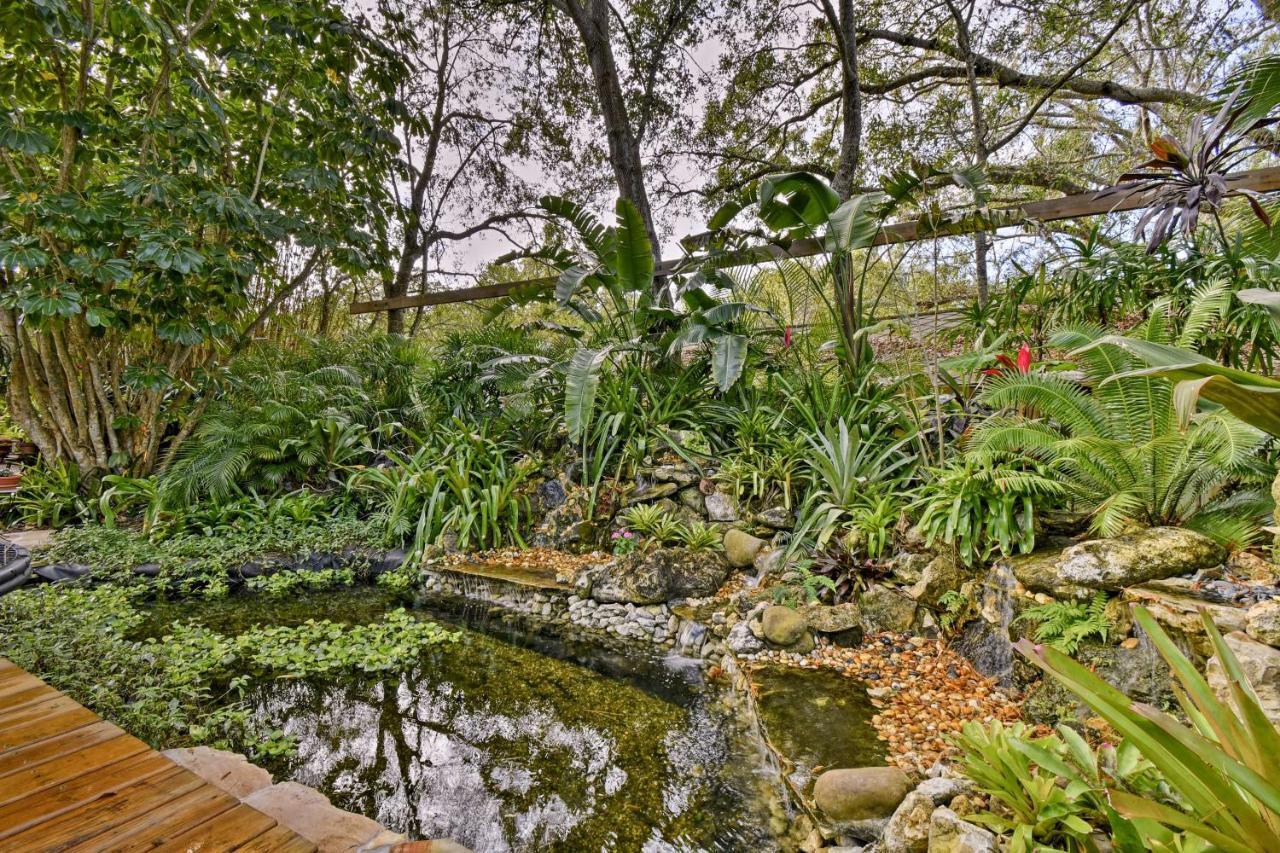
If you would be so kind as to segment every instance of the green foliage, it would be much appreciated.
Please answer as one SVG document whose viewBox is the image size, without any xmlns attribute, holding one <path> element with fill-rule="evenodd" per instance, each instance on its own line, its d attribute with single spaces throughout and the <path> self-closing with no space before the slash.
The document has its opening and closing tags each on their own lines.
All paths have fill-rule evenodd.
<svg viewBox="0 0 1280 853">
<path fill-rule="evenodd" d="M 1133 826 L 1115 813 L 1108 802 L 1106 786 L 1111 785 L 1156 796 L 1168 795 L 1158 774 L 1132 742 L 1124 741 L 1117 747 L 1105 745 L 1095 753 L 1071 727 L 1059 726 L 1055 734 L 1033 739 L 1024 723 L 1005 724 L 995 720 L 984 726 L 970 720 L 953 742 L 960 749 L 959 764 L 961 771 L 1000 806 L 967 818 L 1007 837 L 1010 853 L 1036 853 L 1045 849 L 1096 853 L 1100 848 L 1093 836 L 1097 827 L 1111 827 L 1116 850 L 1131 853 L 1144 849 Z"/>
<path fill-rule="evenodd" d="M 650 537 L 661 543 L 675 541 L 681 531 L 681 523 L 664 508 L 657 504 L 638 504 L 628 508 L 619 514 L 619 520 L 632 530 Z"/>
<path fill-rule="evenodd" d="M 1280 848 L 1280 732 L 1266 717 L 1238 661 L 1207 612 L 1201 611 L 1202 624 L 1225 674 L 1229 699 L 1220 701 L 1201 674 L 1144 608 L 1134 607 L 1134 618 L 1172 669 L 1178 681 L 1177 699 L 1189 723 L 1185 724 L 1152 707 L 1137 704 L 1075 661 L 1051 648 L 1036 647 L 1024 640 L 1017 645 L 1021 653 L 1085 702 L 1139 751 L 1164 779 L 1177 798 L 1175 802 L 1163 802 L 1149 794 L 1131 792 L 1108 786 L 1107 797 L 1117 812 L 1132 822 L 1158 851 L 1180 849 L 1179 837 L 1189 836 L 1211 849 L 1242 853 Z"/>
<path fill-rule="evenodd" d="M 1074 654 L 1082 642 L 1094 637 L 1106 643 L 1112 627 L 1105 613 L 1107 598 L 1106 593 L 1098 592 L 1090 601 L 1053 601 L 1027 609 L 1017 618 L 1016 623 L 1031 622 L 1036 625 L 1034 638 L 1037 643 L 1046 644 L 1067 654 Z"/>
<path fill-rule="evenodd" d="M 687 524 L 682 524 L 676 532 L 676 540 L 686 548 L 693 550 L 717 550 L 722 548 L 723 534 L 718 528 L 700 521 L 693 521 Z"/>
<path fill-rule="evenodd" d="M 780 583 L 770 589 L 774 603 L 796 606 L 818 601 L 823 591 L 836 593 L 836 583 L 832 578 L 814 571 L 811 565 L 803 561 L 796 564 L 780 578 Z"/>
<path fill-rule="evenodd" d="M 928 469 L 908 512 L 914 513 L 928 545 L 943 543 L 955 549 L 956 555 L 966 566 L 983 564 L 995 554 L 1029 553 L 1035 546 L 1035 515 L 1037 502 L 1061 495 L 1062 488 L 1046 465 L 1015 465 L 976 453 L 968 453 L 942 467 Z"/>
<path fill-rule="evenodd" d="M 353 585 L 356 579 L 352 569 L 322 569 L 293 572 L 280 572 L 248 579 L 245 585 L 248 590 L 272 596 L 283 597 L 306 590 L 321 590 Z"/>
<path fill-rule="evenodd" d="M 78 468 L 70 461 L 56 460 L 52 462 L 42 461 L 23 470 L 23 478 L 15 494 L 0 496 L 0 513 L 24 526 L 59 528 L 71 523 L 93 520 L 96 516 L 92 493 L 98 486 L 93 480 L 82 477 Z"/>
<path fill-rule="evenodd" d="M 1232 489 L 1244 481 L 1270 479 L 1254 456 L 1262 436 L 1237 419 L 1219 413 L 1196 419 L 1184 430 L 1179 429 L 1170 381 L 1133 372 L 1140 366 L 1125 350 L 1105 341 L 1101 329 L 1084 327 L 1058 333 L 1053 345 L 1075 350 L 1086 384 L 1043 372 L 1006 375 L 995 380 L 983 394 L 984 403 L 1006 412 L 989 418 L 975 428 L 969 446 L 971 454 L 1019 456 L 1051 467 L 1068 500 L 1091 513 L 1091 530 L 1107 537 L 1134 525 L 1187 525 L 1232 546 L 1246 545 L 1253 532 L 1236 524 L 1224 524 L 1224 519 L 1258 517 L 1262 510 L 1247 510 L 1248 493 L 1229 498 Z M 1155 314 L 1146 325 L 1144 337 L 1155 340 L 1166 334 Z"/>
</svg>

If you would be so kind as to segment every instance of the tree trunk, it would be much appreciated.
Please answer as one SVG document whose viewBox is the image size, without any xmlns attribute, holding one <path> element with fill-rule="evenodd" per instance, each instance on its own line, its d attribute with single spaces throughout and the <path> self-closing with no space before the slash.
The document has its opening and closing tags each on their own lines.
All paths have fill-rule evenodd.
<svg viewBox="0 0 1280 853">
<path fill-rule="evenodd" d="M 840 0 L 839 13 L 830 22 L 835 30 L 841 55 L 842 85 L 841 97 L 842 107 L 842 133 L 839 162 L 832 183 L 834 191 L 843 199 L 848 199 L 852 194 L 860 158 L 860 143 L 862 132 L 862 102 L 859 78 L 857 46 L 857 23 L 855 19 L 853 0 Z M 834 10 L 827 4 L 828 15 Z"/>
<path fill-rule="evenodd" d="M 990 241 L 988 236 L 985 232 L 979 231 L 974 234 L 975 260 L 975 280 L 978 304 L 982 306 L 988 305 L 989 297 L 989 274 L 988 257 Z"/>
<path fill-rule="evenodd" d="M 660 246 L 653 221 L 645 184 L 641 151 L 630 120 L 610 40 L 609 25 L 610 6 L 607 0 L 559 0 L 559 5 L 570 17 L 579 33 L 589 61 L 605 126 L 610 161 L 620 195 L 634 205 L 642 218 L 656 260 L 660 258 Z"/>
</svg>

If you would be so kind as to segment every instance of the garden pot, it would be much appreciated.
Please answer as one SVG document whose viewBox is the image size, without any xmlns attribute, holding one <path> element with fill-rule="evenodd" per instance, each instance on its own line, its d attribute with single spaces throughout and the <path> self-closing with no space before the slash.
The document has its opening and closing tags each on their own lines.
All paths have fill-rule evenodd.
<svg viewBox="0 0 1280 853">
<path fill-rule="evenodd" d="M 16 489 L 22 480 L 23 474 L 18 474 L 14 475 L 8 475 L 0 476 L 0 491 L 6 491 Z"/>
<path fill-rule="evenodd" d="M 7 457 L 14 447 L 16 442 L 13 438 L 0 437 L 0 459 Z"/>
<path fill-rule="evenodd" d="M 37 447 L 34 443 L 26 441 L 18 441 L 14 448 L 14 452 L 21 457 L 28 457 L 33 458 L 37 456 L 39 452 Z"/>
</svg>

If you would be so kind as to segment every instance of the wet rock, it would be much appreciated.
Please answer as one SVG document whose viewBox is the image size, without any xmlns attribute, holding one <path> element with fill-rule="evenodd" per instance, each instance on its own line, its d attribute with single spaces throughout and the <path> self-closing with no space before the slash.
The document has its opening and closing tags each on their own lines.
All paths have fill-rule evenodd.
<svg viewBox="0 0 1280 853">
<path fill-rule="evenodd" d="M 716 492 L 705 496 L 705 508 L 709 520 L 715 522 L 736 522 L 739 518 L 738 509 L 732 497 L 722 493 Z"/>
<path fill-rule="evenodd" d="M 998 563 L 1005 565 L 1025 588 L 1033 592 L 1046 593 L 1061 598 L 1087 599 L 1093 595 L 1093 591 L 1083 586 L 1065 583 L 1059 574 L 1058 565 L 1063 553 L 1060 548 L 1051 547 L 1026 555 L 1020 555 L 1003 560 Z"/>
<path fill-rule="evenodd" d="M 757 524 L 767 527 L 773 530 L 791 530 L 793 526 L 793 517 L 791 512 L 782 506 L 775 506 L 763 510 L 756 514 L 754 518 Z"/>
<path fill-rule="evenodd" d="M 735 528 L 724 532 L 723 543 L 726 558 L 731 566 L 741 568 L 753 565 L 756 555 L 766 546 L 766 542 L 741 530 Z"/>
<path fill-rule="evenodd" d="M 870 633 L 885 631 L 899 633 L 909 630 L 915 618 L 917 607 L 916 602 L 899 591 L 877 583 L 864 593 L 859 602 L 863 617 L 863 628 Z"/>
<path fill-rule="evenodd" d="M 567 492 L 563 484 L 557 479 L 549 479 L 540 483 L 535 490 L 535 502 L 539 512 L 546 513 L 563 505 L 567 499 Z"/>
<path fill-rule="evenodd" d="M 931 815 L 927 843 L 927 853 L 998 853 L 999 849 L 995 835 L 988 830 L 963 820 L 951 809 L 944 807 L 936 808 Z"/>
<path fill-rule="evenodd" d="M 829 634 L 840 633 L 861 628 L 863 616 L 858 606 L 852 603 L 845 603 L 836 605 L 808 604 L 801 610 L 808 626 L 815 631 Z"/>
<path fill-rule="evenodd" d="M 883 853 L 924 853 L 928 848 L 931 818 L 936 807 L 930 796 L 913 790 L 904 799 L 894 812 L 884 830 L 877 849 Z"/>
<path fill-rule="evenodd" d="M 1179 528 L 1159 527 L 1109 539 L 1093 540 L 1080 543 L 1064 550 L 1058 563 L 1058 571 L 1063 581 L 1093 589 L 1118 590 L 1153 580 L 1190 574 L 1222 564 L 1227 558 L 1226 550 L 1212 540 L 1194 531 Z"/>
<path fill-rule="evenodd" d="M 975 619 L 965 623 L 959 635 L 953 643 L 952 648 L 971 662 L 975 670 L 987 677 L 995 678 L 1003 686 L 1012 686 L 1013 680 L 1015 653 L 1007 631 L 983 619 Z"/>
<path fill-rule="evenodd" d="M 1274 647 L 1280 647 L 1280 599 L 1274 599 L 1258 603 L 1249 608 L 1245 616 L 1246 633 L 1258 641 Z"/>
<path fill-rule="evenodd" d="M 532 544 L 539 547 L 563 548 L 567 546 L 590 541 L 594 534 L 594 526 L 584 519 L 581 509 L 576 502 L 565 502 L 547 513 L 534 533 Z"/>
<path fill-rule="evenodd" d="M 865 767 L 850 769 L 831 769 L 819 776 L 814 787 L 813 796 L 815 804 L 829 819 L 840 822 L 884 819 L 890 816 L 912 789 L 911 781 L 902 770 L 894 767 Z"/>
<path fill-rule="evenodd" d="M 575 588 L 580 595 L 588 595 L 599 603 L 657 604 L 677 598 L 707 596 L 717 591 L 729 574 L 729 567 L 719 553 L 713 551 L 661 548 L 652 552 L 631 554 L 619 558 L 609 566 L 588 571 L 582 588 Z"/>
<path fill-rule="evenodd" d="M 923 567 L 919 580 L 907 590 L 907 595 L 919 602 L 932 605 L 937 603 L 940 597 L 947 592 L 958 589 L 964 581 L 964 577 L 952 554 L 940 554 Z"/>
<path fill-rule="evenodd" d="M 705 497 L 698 487 L 694 485 L 682 489 L 678 492 L 677 497 L 681 505 L 687 509 L 696 513 L 700 516 L 705 514 L 706 510 L 705 503 Z"/>
<path fill-rule="evenodd" d="M 763 578 L 769 575 L 781 573 L 785 564 L 786 548 L 766 548 L 758 551 L 753 561 L 753 566 L 757 578 Z"/>
<path fill-rule="evenodd" d="M 1175 698 L 1171 687 L 1173 679 L 1170 669 L 1150 643 L 1140 639 L 1128 648 L 1093 642 L 1082 644 L 1073 657 L 1095 672 L 1098 676 L 1133 700 L 1164 709 L 1175 707 Z M 1053 726 L 1063 722 L 1078 726 L 1096 713 L 1055 679 L 1043 677 L 1028 693 L 1023 707 L 1024 717 L 1030 722 Z"/>
<path fill-rule="evenodd" d="M 1238 660 L 1245 677 L 1257 695 L 1262 710 L 1273 723 L 1280 725 L 1280 650 L 1255 640 L 1240 631 L 1224 635 L 1224 641 Z M 1207 662 L 1206 675 L 1209 684 L 1221 700 L 1230 702 L 1227 677 L 1216 655 Z"/>
<path fill-rule="evenodd" d="M 677 493 L 678 487 L 675 483 L 667 482 L 655 482 L 645 486 L 637 488 L 625 496 L 622 501 L 622 506 L 630 506 L 640 503 L 653 502 Z"/>
<path fill-rule="evenodd" d="M 730 568 L 720 553 L 706 549 L 692 551 L 684 549 L 659 549 L 668 552 L 668 598 L 702 598 L 716 593 L 729 575 Z"/>
<path fill-rule="evenodd" d="M 670 464 L 654 467 L 649 474 L 656 482 L 673 483 L 680 487 L 689 486 L 697 483 L 699 479 L 699 474 L 693 467 L 687 464 Z"/>
<path fill-rule="evenodd" d="M 762 615 L 761 622 L 764 638 L 770 642 L 783 647 L 791 646 L 801 640 L 807 631 L 806 619 L 792 608 L 778 605 L 767 607 Z"/>
<path fill-rule="evenodd" d="M 1247 551 L 1238 551 L 1233 553 L 1228 562 L 1228 566 L 1232 572 L 1238 576 L 1243 576 L 1256 581 L 1272 581 L 1280 579 L 1280 567 L 1273 563 Z"/>
<path fill-rule="evenodd" d="M 896 555 L 891 559 L 889 567 L 893 579 L 907 586 L 917 583 L 922 577 L 924 568 L 932 561 L 932 555 L 928 553 L 905 551 Z"/>
<path fill-rule="evenodd" d="M 254 792 L 272 785 L 273 779 L 269 772 L 249 762 L 244 755 L 203 746 L 188 748 L 178 748 L 167 750 L 161 753 L 167 758 L 238 799 L 242 799 Z"/>
<path fill-rule="evenodd" d="M 729 632 L 725 640 L 727 646 L 738 656 L 757 654 L 765 650 L 765 642 L 751 631 L 751 625 L 746 619 L 735 624 Z"/>
<path fill-rule="evenodd" d="M 1222 633 L 1246 630 L 1246 612 L 1244 608 L 1211 603 L 1187 594 L 1175 594 L 1150 584 L 1125 589 L 1122 598 L 1131 605 L 1137 603 L 1145 607 L 1159 624 L 1197 655 L 1206 658 L 1214 653 L 1205 631 L 1199 610 L 1204 610 Z"/>
</svg>

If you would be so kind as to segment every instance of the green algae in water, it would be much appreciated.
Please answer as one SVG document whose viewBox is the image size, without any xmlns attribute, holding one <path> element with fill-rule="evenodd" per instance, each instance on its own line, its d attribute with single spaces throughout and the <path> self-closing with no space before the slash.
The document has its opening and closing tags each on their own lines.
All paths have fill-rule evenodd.
<svg viewBox="0 0 1280 853">
<path fill-rule="evenodd" d="M 761 851 L 781 849 L 768 828 L 783 819 L 777 777 L 720 692 L 697 682 L 697 669 L 674 670 L 656 661 L 606 654 L 582 645 L 560 645 L 521 635 L 499 638 L 434 613 L 423 615 L 464 631 L 461 642 L 431 651 L 414 672 L 388 679 L 355 678 L 338 682 L 278 680 L 258 684 L 249 696 L 256 713 L 268 727 L 280 728 L 298 739 L 298 755 L 267 764 L 278 779 L 293 779 L 321 790 L 340 807 L 365 814 L 416 839 L 449 836 L 478 851 Z M 362 589 L 304 595 L 287 601 L 243 595 L 212 604 L 160 608 L 155 619 L 193 618 L 223 633 L 235 633 L 253 624 L 295 624 L 311 617 L 354 623 L 371 621 L 398 602 L 380 590 Z"/>
</svg>

